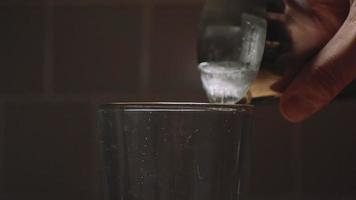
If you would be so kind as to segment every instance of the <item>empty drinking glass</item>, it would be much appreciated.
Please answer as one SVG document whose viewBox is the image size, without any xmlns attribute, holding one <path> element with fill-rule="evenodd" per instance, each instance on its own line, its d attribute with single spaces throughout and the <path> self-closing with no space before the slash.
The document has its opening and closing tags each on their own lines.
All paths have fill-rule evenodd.
<svg viewBox="0 0 356 200">
<path fill-rule="evenodd" d="M 247 178 L 249 166 L 248 157 L 249 140 L 252 120 L 252 107 L 243 105 L 198 104 L 188 103 L 121 103 L 104 105 L 99 108 L 99 125 L 100 129 L 102 153 L 105 164 L 105 175 L 107 194 L 106 199 L 111 200 L 244 200 L 247 190 Z"/>
</svg>

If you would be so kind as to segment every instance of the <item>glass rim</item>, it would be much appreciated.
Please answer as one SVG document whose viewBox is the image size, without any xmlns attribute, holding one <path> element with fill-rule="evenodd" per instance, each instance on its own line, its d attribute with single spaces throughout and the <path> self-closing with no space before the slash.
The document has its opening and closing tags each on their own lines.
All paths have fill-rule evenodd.
<svg viewBox="0 0 356 200">
<path fill-rule="evenodd" d="M 125 111 L 125 110 L 146 111 L 144 110 L 155 111 L 163 110 L 180 111 L 192 111 L 196 110 L 203 111 L 233 111 L 248 112 L 252 112 L 254 107 L 253 105 L 243 104 L 230 104 L 208 103 L 184 102 L 114 102 L 100 105 L 98 109 L 104 110 L 117 109 Z"/>
</svg>

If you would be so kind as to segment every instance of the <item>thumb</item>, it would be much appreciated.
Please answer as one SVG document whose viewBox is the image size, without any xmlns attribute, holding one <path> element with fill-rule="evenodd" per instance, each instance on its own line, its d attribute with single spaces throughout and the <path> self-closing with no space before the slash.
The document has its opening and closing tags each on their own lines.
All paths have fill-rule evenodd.
<svg viewBox="0 0 356 200">
<path fill-rule="evenodd" d="M 356 78 L 356 1 L 354 1 L 351 6 L 349 16 L 336 34 L 329 42 L 305 68 L 300 72 L 287 89 L 281 98 L 280 103 L 280 109 L 283 116 L 288 120 L 292 122 L 300 122 L 304 120 L 321 109 L 332 100 L 350 83 Z"/>
</svg>

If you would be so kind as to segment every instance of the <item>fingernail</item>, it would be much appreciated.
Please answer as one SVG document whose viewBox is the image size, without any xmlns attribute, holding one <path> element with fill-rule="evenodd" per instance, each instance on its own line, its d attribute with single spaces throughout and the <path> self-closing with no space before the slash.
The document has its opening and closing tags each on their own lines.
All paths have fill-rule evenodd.
<svg viewBox="0 0 356 200">
<path fill-rule="evenodd" d="M 307 99 L 299 95 L 295 94 L 287 96 L 281 98 L 280 106 L 280 110 L 283 116 L 289 121 L 295 123 L 299 123 L 306 119 L 314 113 L 317 111 L 316 106 L 314 105 Z"/>
</svg>

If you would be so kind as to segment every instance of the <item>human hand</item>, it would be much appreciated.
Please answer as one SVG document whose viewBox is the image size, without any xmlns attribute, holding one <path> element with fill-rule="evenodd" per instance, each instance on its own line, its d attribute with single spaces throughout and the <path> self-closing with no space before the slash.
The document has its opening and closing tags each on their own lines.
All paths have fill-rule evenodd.
<svg viewBox="0 0 356 200">
<path fill-rule="evenodd" d="M 271 87 L 282 94 L 280 101 L 280 111 L 285 118 L 292 122 L 300 122 L 304 120 L 320 110 L 337 96 L 338 93 L 356 78 L 356 0 L 284 0 L 285 6 L 284 13 L 270 13 L 269 18 L 283 25 L 287 31 L 291 45 L 290 49 L 280 57 L 279 63 L 287 68 L 286 73 L 282 79 Z"/>
</svg>

